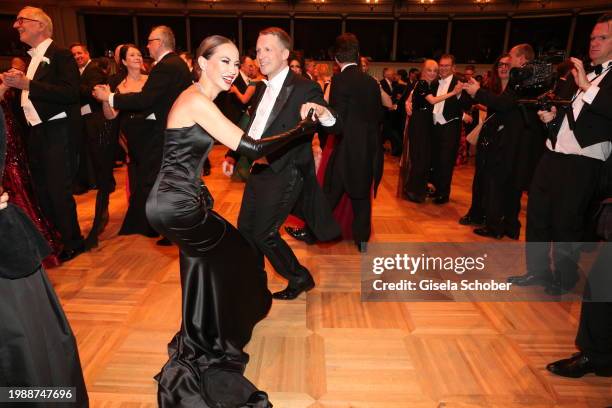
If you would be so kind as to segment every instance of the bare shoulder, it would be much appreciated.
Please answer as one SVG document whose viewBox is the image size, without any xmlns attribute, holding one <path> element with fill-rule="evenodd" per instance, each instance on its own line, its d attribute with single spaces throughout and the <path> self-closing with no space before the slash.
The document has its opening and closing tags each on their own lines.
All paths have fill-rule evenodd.
<svg viewBox="0 0 612 408">
<path fill-rule="evenodd" d="M 209 99 L 203 95 L 192 85 L 181 93 L 174 103 L 168 117 L 168 127 L 172 128 L 190 126 L 197 122 L 199 118 L 210 116 L 216 109 L 216 105 Z"/>
</svg>

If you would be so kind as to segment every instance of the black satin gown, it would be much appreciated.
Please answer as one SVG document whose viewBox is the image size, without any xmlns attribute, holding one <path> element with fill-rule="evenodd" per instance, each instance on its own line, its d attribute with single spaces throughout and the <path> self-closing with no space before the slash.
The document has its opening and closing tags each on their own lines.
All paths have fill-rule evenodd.
<svg viewBox="0 0 612 408">
<path fill-rule="evenodd" d="M 228 221 L 212 210 L 212 198 L 201 179 L 203 164 L 215 141 L 199 125 L 189 127 L 166 130 L 162 166 L 146 205 L 147 215 L 152 226 L 179 247 L 180 255 L 180 270 L 182 290 L 182 325 L 169 346 L 169 359 L 158 375 L 158 401 L 161 408 L 196 407 L 207 407 L 201 389 L 211 386 L 201 384 L 209 369 L 221 366 L 236 370 L 241 376 L 248 361 L 248 355 L 242 350 L 250 340 L 254 326 L 267 315 L 271 304 L 271 295 L 267 287 L 267 278 L 264 270 L 258 266 L 257 258 L 249 243 Z M 237 392 L 226 385 L 215 391 L 231 399 Z"/>
<path fill-rule="evenodd" d="M 404 137 L 404 148 L 400 163 L 400 174 L 398 186 L 399 196 L 404 198 L 410 196 L 418 200 L 425 200 L 427 185 L 431 164 L 431 144 L 433 129 L 433 106 L 426 100 L 426 96 L 432 93 L 430 84 L 423 80 L 419 80 L 415 86 L 412 97 L 412 113 L 407 122 Z"/>
<path fill-rule="evenodd" d="M 158 237 L 157 233 L 148 222 L 145 212 L 146 200 L 155 182 L 159 169 L 161 154 L 160 143 L 156 142 L 154 128 L 157 121 L 147 120 L 145 114 L 129 112 L 120 112 L 118 120 L 120 129 L 126 137 L 129 157 L 128 172 L 129 188 L 130 192 L 128 208 L 118 235 L 140 234 L 149 237 Z"/>
</svg>

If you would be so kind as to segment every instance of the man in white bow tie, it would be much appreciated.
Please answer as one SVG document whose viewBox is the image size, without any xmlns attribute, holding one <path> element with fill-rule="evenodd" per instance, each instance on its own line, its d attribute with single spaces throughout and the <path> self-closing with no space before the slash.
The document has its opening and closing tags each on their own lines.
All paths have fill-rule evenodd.
<svg viewBox="0 0 612 408">
<path fill-rule="evenodd" d="M 25 7 L 19 13 L 13 26 L 18 31 L 21 41 L 33 47 L 28 53 L 33 57 L 25 73 L 13 69 L 3 75 L 5 84 L 21 91 L 21 105 L 30 128 L 27 143 L 29 162 L 36 196 L 46 217 L 57 227 L 62 237 L 64 251 L 59 255 L 62 261 L 70 260 L 84 250 L 83 240 L 77 218 L 75 201 L 72 196 L 71 186 L 74 173 L 72 155 L 75 153 L 71 145 L 72 119 L 79 116 L 79 73 L 76 62 L 69 51 L 60 47 L 52 40 L 53 26 L 51 19 L 41 8 Z"/>
</svg>

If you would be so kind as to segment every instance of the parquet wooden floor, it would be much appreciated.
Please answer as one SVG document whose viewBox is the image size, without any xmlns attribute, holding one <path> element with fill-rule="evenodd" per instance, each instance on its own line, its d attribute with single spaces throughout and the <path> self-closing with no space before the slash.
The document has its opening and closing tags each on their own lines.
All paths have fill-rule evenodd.
<svg viewBox="0 0 612 408">
<path fill-rule="evenodd" d="M 246 374 L 257 386 L 269 393 L 276 408 L 526 407 L 601 407 L 612 405 L 612 379 L 591 376 L 572 380 L 553 376 L 544 369 L 546 363 L 574 353 L 573 343 L 580 305 L 575 303 L 366 303 L 360 302 L 360 257 L 351 243 L 340 243 L 309 246 L 287 237 L 288 242 L 313 274 L 318 285 L 314 290 L 292 302 L 275 301 L 268 317 L 257 326 L 247 351 L 252 355 Z M 83 255 L 49 272 L 76 335 L 92 406 L 101 408 L 156 407 L 156 385 L 153 378 L 166 359 L 166 345 L 180 324 L 179 266 L 176 247 L 164 248 L 155 245 L 155 240 L 137 236 L 122 237 L 116 236 L 126 207 L 125 186 L 126 173 L 124 168 L 116 170 L 117 190 L 111 197 L 111 220 L 98 249 Z M 452 202 L 443 206 L 414 204 L 396 199 L 397 161 L 387 156 L 384 178 L 373 208 L 373 238 L 375 242 L 487 241 L 456 222 L 469 206 L 473 166 L 460 166 L 455 173 Z M 217 147 L 212 151 L 213 174 L 205 179 L 215 197 L 215 209 L 235 223 L 242 194 L 242 184 L 231 181 L 221 174 L 219 166 L 224 149 Z M 76 198 L 82 230 L 89 231 L 93 214 L 95 191 Z M 282 289 L 286 283 L 268 267 L 269 285 L 272 291 Z"/>
</svg>

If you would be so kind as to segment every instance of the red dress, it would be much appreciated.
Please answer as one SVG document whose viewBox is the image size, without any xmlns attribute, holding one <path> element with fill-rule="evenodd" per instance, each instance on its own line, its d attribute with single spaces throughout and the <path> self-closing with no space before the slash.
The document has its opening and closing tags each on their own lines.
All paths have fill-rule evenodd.
<svg viewBox="0 0 612 408">
<path fill-rule="evenodd" d="M 60 265 L 58 256 L 62 249 L 61 238 L 59 233 L 43 215 L 33 193 L 31 179 L 26 152 L 24 144 L 22 126 L 16 118 L 12 103 L 14 95 L 9 89 L 0 103 L 5 114 L 7 147 L 5 168 L 2 180 L 2 185 L 9 195 L 10 202 L 22 209 L 33 222 L 48 243 L 52 253 L 43 260 L 44 267 L 49 268 Z"/>
</svg>

